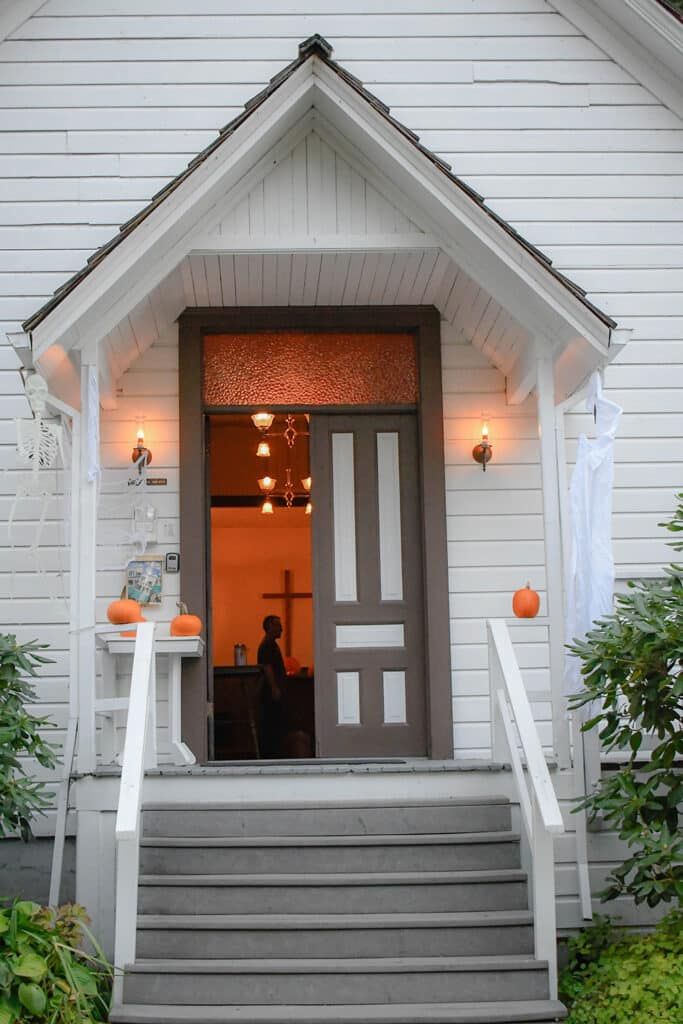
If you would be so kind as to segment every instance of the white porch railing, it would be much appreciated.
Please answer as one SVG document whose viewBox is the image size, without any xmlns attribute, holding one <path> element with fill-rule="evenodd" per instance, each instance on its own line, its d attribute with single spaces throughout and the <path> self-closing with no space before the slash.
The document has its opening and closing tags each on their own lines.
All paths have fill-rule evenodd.
<svg viewBox="0 0 683 1024">
<path fill-rule="evenodd" d="M 564 833 L 562 817 L 507 626 L 504 620 L 487 620 L 487 627 L 491 704 L 492 747 L 494 760 L 510 762 L 518 793 L 522 821 L 531 851 L 532 869 L 531 885 L 534 921 L 535 957 L 548 961 L 551 998 L 557 998 L 557 965 L 555 887 L 553 836 Z M 520 755 L 519 742 L 522 748 L 526 769 Z"/>
<path fill-rule="evenodd" d="M 137 623 L 137 628 L 121 773 L 121 780 L 115 828 L 116 846 L 116 904 L 114 960 L 116 970 L 114 983 L 113 1002 L 117 1004 L 121 1003 L 124 965 L 135 960 L 140 830 L 143 779 L 145 768 L 156 766 L 156 681 L 154 647 L 154 622 Z"/>
</svg>

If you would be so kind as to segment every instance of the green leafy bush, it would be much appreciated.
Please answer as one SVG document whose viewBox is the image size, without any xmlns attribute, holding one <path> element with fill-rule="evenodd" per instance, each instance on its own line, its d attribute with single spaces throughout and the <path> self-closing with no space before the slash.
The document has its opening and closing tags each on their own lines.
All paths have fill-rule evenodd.
<svg viewBox="0 0 683 1024">
<path fill-rule="evenodd" d="M 107 1020 L 111 977 L 111 971 L 87 926 L 87 917 L 83 908 L 76 905 L 66 905 L 56 910 L 45 908 L 29 901 L 15 901 L 11 907 L 0 910 L 0 1024 L 16 1024 L 20 1022 L 35 1024 L 90 1024 Z M 78 948 L 84 934 L 88 938 L 97 954 L 91 955 Z"/>
<path fill-rule="evenodd" d="M 679 830 L 679 807 L 683 801 L 683 663 L 683 568 L 672 563 L 661 580 L 630 583 L 628 593 L 617 596 L 615 613 L 597 623 L 583 642 L 576 641 L 569 649 L 581 659 L 584 690 L 571 699 L 573 709 L 586 705 L 601 708 L 583 727 L 584 731 L 599 726 L 601 739 L 607 750 L 623 750 L 627 757 L 624 765 L 617 770 L 604 773 L 594 790 L 580 803 L 593 817 L 602 814 L 606 823 L 615 827 L 634 852 L 608 876 L 608 887 L 599 895 L 605 900 L 628 894 L 638 903 L 683 902 L 683 835 Z M 677 533 L 683 530 L 683 495 L 678 495 L 679 506 L 667 529 Z M 643 739 L 648 734 L 657 740 L 648 761 L 640 754 Z M 683 549 L 683 541 L 671 544 L 677 550 Z"/>
<path fill-rule="evenodd" d="M 58 763 L 54 749 L 38 732 L 52 726 L 48 719 L 32 716 L 26 707 L 36 700 L 35 691 L 25 676 L 36 676 L 36 666 L 51 661 L 37 653 L 45 646 L 34 642 L 19 645 L 13 635 L 0 635 L 0 837 L 10 834 L 18 834 L 26 840 L 30 835 L 30 819 L 48 806 L 50 801 L 42 783 L 30 778 L 26 772 L 22 757 L 34 757 L 43 767 L 52 768 Z"/>
<path fill-rule="evenodd" d="M 560 979 L 560 997 L 570 1010 L 566 1024 L 680 1024 L 683 1020 L 683 915 L 677 910 L 668 914 L 652 933 L 645 935 L 632 934 L 619 937 L 607 918 L 599 917 L 597 923 L 568 940 L 569 962 Z"/>
</svg>

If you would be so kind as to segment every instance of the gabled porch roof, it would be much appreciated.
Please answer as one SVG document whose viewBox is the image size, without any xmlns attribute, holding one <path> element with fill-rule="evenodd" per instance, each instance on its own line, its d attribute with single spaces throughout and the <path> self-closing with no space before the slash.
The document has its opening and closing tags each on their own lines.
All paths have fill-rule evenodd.
<svg viewBox="0 0 683 1024">
<path fill-rule="evenodd" d="M 554 362 L 556 397 L 568 396 L 596 366 L 606 362 L 615 322 L 589 302 L 580 288 L 553 268 L 549 260 L 496 214 L 378 100 L 331 58 L 331 45 L 317 35 L 300 44 L 299 57 L 274 78 L 190 165 L 164 189 L 23 325 L 37 366 L 51 381 L 54 392 L 65 388 L 75 353 L 98 343 L 103 402 L 113 402 L 115 381 L 187 305 L 242 304 L 237 288 L 221 282 L 220 294 L 203 301 L 185 282 L 198 255 L 217 264 L 222 255 L 263 257 L 258 305 L 297 304 L 297 294 L 282 288 L 277 263 L 297 251 L 305 261 L 319 261 L 325 252 L 350 261 L 353 252 L 380 252 L 402 260 L 399 285 L 372 296 L 375 303 L 415 304 L 419 281 L 423 288 L 416 301 L 435 303 L 452 330 L 482 349 L 508 379 L 508 401 L 522 401 L 534 385 L 536 356 L 540 347 Z M 243 238 L 225 218 L 312 130 L 339 153 L 411 220 L 409 233 L 394 231 L 370 238 L 367 231 L 321 234 L 318 226 L 307 227 L 301 236 L 273 233 L 268 226 Z M 298 304 L 333 305 L 317 288 Z M 475 317 L 463 317 L 465 309 L 475 309 Z M 14 345 L 27 347 L 24 335 Z M 362 302 L 349 294 L 344 302 Z"/>
</svg>

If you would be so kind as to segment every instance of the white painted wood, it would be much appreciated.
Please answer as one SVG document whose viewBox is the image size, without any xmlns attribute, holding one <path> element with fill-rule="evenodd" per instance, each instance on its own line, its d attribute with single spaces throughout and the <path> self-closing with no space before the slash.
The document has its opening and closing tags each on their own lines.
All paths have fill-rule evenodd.
<svg viewBox="0 0 683 1024">
<path fill-rule="evenodd" d="M 399 438 L 397 432 L 377 432 L 377 455 L 379 526 L 380 590 L 382 601 L 399 601 L 403 599 L 403 575 L 400 486 L 399 453 Z"/>
<path fill-rule="evenodd" d="M 337 672 L 337 689 L 338 725 L 353 725 L 360 724 L 360 672 Z"/>
<path fill-rule="evenodd" d="M 79 435 L 79 469 L 76 496 L 79 506 L 76 542 L 77 551 L 78 623 L 77 630 L 78 716 L 79 720 L 78 741 L 78 770 L 83 773 L 92 772 L 96 767 L 95 696 L 96 664 L 95 650 L 94 615 L 96 584 L 97 499 L 98 480 L 89 478 L 90 453 L 89 448 L 89 432 L 99 430 L 99 407 L 89 409 L 89 376 L 92 369 L 97 374 L 97 350 L 93 346 L 84 354 L 80 376 L 81 420 Z M 91 422 L 92 417 L 97 419 L 96 424 Z"/>
<path fill-rule="evenodd" d="M 562 552 L 562 535 L 560 517 L 560 478 L 555 434 L 556 426 L 553 367 L 549 356 L 539 356 L 537 362 L 537 395 L 541 460 L 545 558 L 549 623 L 549 644 L 553 714 L 554 741 L 560 767 L 565 768 L 570 765 L 569 733 L 566 711 L 566 703 L 562 689 L 565 653 L 564 594 Z"/>
<path fill-rule="evenodd" d="M 336 648 L 341 649 L 352 649 L 401 648 L 405 647 L 404 627 L 402 623 L 390 624 L 381 623 L 377 624 L 349 625 L 336 625 Z"/>
<path fill-rule="evenodd" d="M 333 432 L 332 437 L 332 487 L 335 587 L 335 598 L 337 602 L 351 602 L 357 600 L 357 568 L 355 506 L 354 439 L 352 433 Z"/>
<path fill-rule="evenodd" d="M 521 816 L 529 840 L 532 862 L 532 901 L 534 916 L 535 956 L 548 962 L 550 991 L 551 997 L 557 998 L 557 949 L 555 907 L 555 876 L 553 839 L 564 832 L 563 819 L 547 766 L 527 695 L 506 625 L 503 620 L 487 620 L 489 668 L 494 670 L 491 679 L 491 716 L 497 753 L 501 753 L 504 736 L 519 796 Z M 519 753 L 515 725 L 526 764 L 525 774 Z"/>
<path fill-rule="evenodd" d="M 405 724 L 407 720 L 406 715 L 406 703 L 405 672 L 397 670 L 384 670 L 382 674 L 383 690 L 384 724 Z"/>
<path fill-rule="evenodd" d="M 170 654 L 169 659 L 169 720 L 170 742 L 180 764 L 196 764 L 196 757 L 182 740 L 181 733 L 181 671 L 182 663 L 180 654 Z"/>
</svg>

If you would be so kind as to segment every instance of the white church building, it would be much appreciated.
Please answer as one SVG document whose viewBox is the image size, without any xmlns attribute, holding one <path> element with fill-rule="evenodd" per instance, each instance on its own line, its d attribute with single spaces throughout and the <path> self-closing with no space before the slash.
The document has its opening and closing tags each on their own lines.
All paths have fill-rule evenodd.
<svg viewBox="0 0 683 1024">
<path fill-rule="evenodd" d="M 112 1021 L 547 1022 L 558 1019 L 556 940 L 589 920 L 607 872 L 622 856 L 617 836 L 571 813 L 572 802 L 610 764 L 567 714 L 567 635 L 582 631 L 629 579 L 657 578 L 671 557 L 660 523 L 671 515 L 683 476 L 683 19 L 666 0 L 344 0 L 134 0 L 6 0 L 0 7 L 0 630 L 46 643 L 53 661 L 37 679 L 38 713 L 52 717 L 63 760 L 55 774 L 34 769 L 55 791 L 54 809 L 35 823 L 36 844 L 0 843 L 0 864 L 18 884 L 85 904 L 104 947 L 118 967 Z M 630 925 L 647 920 L 626 899 L 609 908 Z"/>
</svg>

